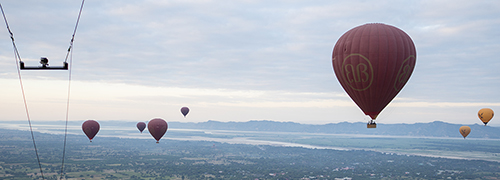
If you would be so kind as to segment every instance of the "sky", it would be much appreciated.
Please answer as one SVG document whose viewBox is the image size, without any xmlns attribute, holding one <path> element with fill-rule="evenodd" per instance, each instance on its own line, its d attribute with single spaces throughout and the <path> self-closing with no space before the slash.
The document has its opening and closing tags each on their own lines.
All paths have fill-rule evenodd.
<svg viewBox="0 0 500 180">
<path fill-rule="evenodd" d="M 439 121 L 457 124 L 472 124 L 481 123 L 477 116 L 478 110 L 486 107 L 500 112 L 500 63 L 497 56 L 500 50 L 500 1 L 434 0 L 405 1 L 395 0 L 368 1 L 364 0 L 265 1 L 253 0 L 229 1 L 207 0 L 105 0 L 86 0 L 74 42 L 71 66 L 71 85 L 68 71 L 21 71 L 31 121 L 44 121 L 65 120 L 68 88 L 70 84 L 69 121 L 98 120 L 145 121 L 159 117 L 167 121 L 200 122 L 211 120 L 227 122 L 234 121 L 267 120 L 308 124 L 322 124 L 344 122 L 365 122 L 369 120 L 344 91 L 334 74 L 331 60 L 333 47 L 340 36 L 352 28 L 368 23 L 383 23 L 400 28 L 412 38 L 417 50 L 417 63 L 411 78 L 401 92 L 381 113 L 376 120 L 380 123 L 421 123 Z M 27 66 L 36 66 L 41 56 L 47 57 L 51 66 L 60 66 L 64 60 L 75 25 L 81 1 L 55 0 L 9 0 L 1 2 L 21 57 Z M 12 44 L 6 27 L 0 27 L 0 121 L 27 120 Z M 179 111 L 184 105 L 192 109 L 185 119 Z M 495 116 L 489 124 L 500 126 L 500 118 Z"/>
</svg>

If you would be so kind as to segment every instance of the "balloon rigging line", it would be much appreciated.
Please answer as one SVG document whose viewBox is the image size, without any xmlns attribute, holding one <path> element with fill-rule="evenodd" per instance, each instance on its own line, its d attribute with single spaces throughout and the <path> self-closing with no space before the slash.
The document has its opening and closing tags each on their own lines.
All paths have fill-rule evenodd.
<svg viewBox="0 0 500 180">
<path fill-rule="evenodd" d="M 25 93 L 22 81 L 21 74 L 19 66 L 19 61 L 21 61 L 21 58 L 18 51 L 14 41 L 14 37 L 12 32 L 11 31 L 6 18 L 3 8 L 0 3 L 0 9 L 2 13 L 5 23 L 10 35 L 12 42 L 14 50 L 15 57 L 18 75 L 23 98 L 24 105 L 31 134 L 33 144 L 35 152 L 39 167 L 42 178 L 43 179 L 45 179 L 43 173 L 43 171 L 41 165 L 40 160 L 37 149 L 33 131 L 31 122 L 28 109 Z"/>
</svg>

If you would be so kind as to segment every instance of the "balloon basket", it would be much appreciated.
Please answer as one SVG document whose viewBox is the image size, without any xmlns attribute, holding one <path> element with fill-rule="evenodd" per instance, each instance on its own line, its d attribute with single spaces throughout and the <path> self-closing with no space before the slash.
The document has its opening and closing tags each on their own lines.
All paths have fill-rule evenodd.
<svg viewBox="0 0 500 180">
<path fill-rule="evenodd" d="M 370 122 L 367 124 L 367 128 L 376 128 L 376 123 L 374 122 Z"/>
</svg>

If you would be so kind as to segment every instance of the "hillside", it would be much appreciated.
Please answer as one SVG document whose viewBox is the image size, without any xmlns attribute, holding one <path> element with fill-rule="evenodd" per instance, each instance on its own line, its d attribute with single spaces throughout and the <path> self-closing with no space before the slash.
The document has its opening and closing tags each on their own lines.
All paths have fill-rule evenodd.
<svg viewBox="0 0 500 180">
<path fill-rule="evenodd" d="M 361 122 L 355 123 L 344 122 L 321 125 L 302 124 L 291 122 L 259 121 L 237 122 L 222 122 L 210 120 L 206 122 L 195 123 L 173 122 L 169 122 L 169 127 L 179 129 L 197 129 L 220 130 L 258 131 L 292 132 L 324 133 L 339 134 L 357 134 L 376 135 L 409 136 L 444 137 L 457 137 L 458 129 L 463 125 L 457 124 L 452 124 L 440 121 L 436 121 L 429 123 L 401 124 L 378 124 L 377 128 L 373 129 L 366 128 L 366 124 Z M 468 137 L 469 138 L 477 138 L 500 139 L 500 128 L 475 124 L 470 126 L 472 130 Z"/>
<path fill-rule="evenodd" d="M 210 121 L 196 123 L 190 122 L 178 122 L 168 121 L 169 129 L 191 129 L 214 130 L 252 131 L 283 132 L 296 132 L 317 133 L 340 134 L 380 135 L 395 136 L 433 137 L 461 137 L 458 130 L 463 124 L 454 124 L 438 121 L 427 123 L 403 124 L 387 124 L 379 123 L 375 129 L 370 129 L 366 128 L 366 124 L 361 122 L 352 123 L 348 122 L 332 123 L 320 125 L 303 124 L 292 122 L 280 122 L 263 120 L 259 121 L 254 120 L 245 122 L 224 122 L 209 120 Z M 471 132 L 467 138 L 475 138 L 500 139 L 500 127 L 485 126 L 478 124 L 466 125 L 471 127 Z M 99 121 L 103 129 L 113 129 L 113 127 L 121 127 L 128 128 L 133 127 L 134 131 L 137 122 L 131 121 Z M 45 128 L 56 124 L 61 125 L 65 123 L 61 121 L 37 121 L 32 123 L 36 126 L 41 125 Z M 26 122 L 16 121 L 2 121 L 3 125 L 12 124 L 19 124 L 19 126 L 27 126 Z M 75 127 L 78 133 L 83 121 L 70 121 L 69 125 Z"/>
</svg>

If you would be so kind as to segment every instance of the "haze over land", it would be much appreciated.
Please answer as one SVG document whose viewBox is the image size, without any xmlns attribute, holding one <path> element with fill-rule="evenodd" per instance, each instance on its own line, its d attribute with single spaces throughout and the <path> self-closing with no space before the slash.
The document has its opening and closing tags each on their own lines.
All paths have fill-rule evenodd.
<svg viewBox="0 0 500 180">
<path fill-rule="evenodd" d="M 162 139 L 197 141 L 209 141 L 236 144 L 266 145 L 345 150 L 367 150 L 408 154 L 417 154 L 426 156 L 500 161 L 500 141 L 499 128 L 479 125 L 470 125 L 472 132 L 465 140 L 458 131 L 460 125 L 441 122 L 408 124 L 379 124 L 377 129 L 367 129 L 365 123 L 341 123 L 322 125 L 314 125 L 265 121 L 229 122 L 208 121 L 201 123 L 190 123 L 170 122 L 168 131 Z M 101 129 L 94 140 L 104 137 L 113 137 L 137 139 L 142 139 L 148 141 L 155 141 L 146 129 L 142 134 L 137 130 L 135 122 L 107 121 L 100 121 Z M 33 124 L 35 131 L 56 134 L 64 134 L 64 122 L 50 122 L 44 121 Z M 77 135 L 82 139 L 86 139 L 81 129 L 81 124 L 76 122 L 69 122 L 68 134 Z M 27 123 L 0 123 L 4 128 L 28 130 Z"/>
<path fill-rule="evenodd" d="M 343 134 L 366 135 L 410 136 L 411 137 L 451 137 L 460 138 L 462 137 L 458 131 L 459 127 L 466 125 L 471 127 L 472 131 L 468 138 L 500 139 L 500 127 L 486 126 L 479 124 L 454 124 L 438 121 L 427 123 L 403 124 L 387 124 L 379 123 L 376 129 L 366 129 L 366 123 L 357 122 L 355 123 L 346 122 L 323 124 L 324 125 L 310 124 L 303 124 L 292 122 L 260 121 L 234 122 L 224 122 L 209 120 L 209 121 L 196 123 L 190 122 L 168 122 L 169 130 L 176 129 L 220 130 L 251 131 L 284 132 L 311 133 Z M 43 130 L 50 133 L 60 132 L 64 127 L 65 122 L 59 121 L 39 121 L 33 122 L 34 126 L 41 125 L 34 130 Z M 112 130 L 117 128 L 122 129 L 135 130 L 135 126 L 137 122 L 123 121 L 97 121 L 101 124 L 101 128 L 105 130 Z M 0 121 L 4 128 L 17 129 L 26 129 L 28 124 L 21 121 Z M 82 121 L 69 121 L 70 129 L 76 132 L 74 133 L 79 133 Z"/>
</svg>

